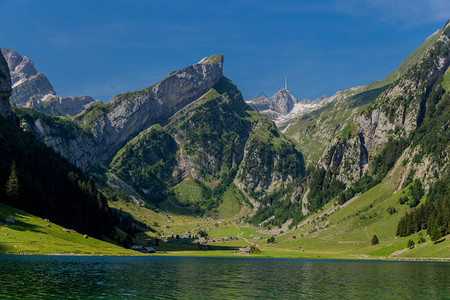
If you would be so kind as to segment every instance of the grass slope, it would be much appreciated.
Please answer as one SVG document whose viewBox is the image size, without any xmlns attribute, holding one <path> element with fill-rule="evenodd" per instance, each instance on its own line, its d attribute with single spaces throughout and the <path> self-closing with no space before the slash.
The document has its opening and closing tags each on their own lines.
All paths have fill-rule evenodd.
<svg viewBox="0 0 450 300">
<path fill-rule="evenodd" d="M 136 252 L 117 246 L 113 244 L 90 237 L 84 238 L 82 234 L 75 232 L 71 230 L 65 231 L 67 229 L 22 211 L 0 203 L 0 219 L 3 223 L 0 226 L 0 254 L 60 254 L 97 255 L 136 255 Z M 15 220 L 15 224 L 8 224 L 4 222 L 6 217 L 13 217 Z"/>
<path fill-rule="evenodd" d="M 202 191 L 200 186 L 196 183 L 194 179 L 190 178 L 187 178 L 187 179 L 183 181 L 174 187 L 173 189 L 179 197 L 180 201 L 181 202 L 185 202 L 186 204 L 190 204 L 194 203 L 200 199 L 203 199 L 201 192 Z"/>
</svg>

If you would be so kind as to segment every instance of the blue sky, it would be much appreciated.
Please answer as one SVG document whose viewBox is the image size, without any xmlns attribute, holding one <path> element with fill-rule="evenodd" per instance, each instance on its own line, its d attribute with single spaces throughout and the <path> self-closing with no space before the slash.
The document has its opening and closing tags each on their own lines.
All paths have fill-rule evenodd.
<svg viewBox="0 0 450 300">
<path fill-rule="evenodd" d="M 47 75 L 58 94 L 63 96 L 88 95 L 107 102 L 116 94 L 141 89 L 159 81 L 172 71 L 194 63 L 211 54 L 221 53 L 225 55 L 224 74 L 236 84 L 246 99 L 254 97 L 261 92 L 271 95 L 284 85 L 284 77 L 288 76 L 288 88 L 296 97 L 313 99 L 325 94 L 330 96 L 339 90 L 381 79 L 398 66 L 402 60 L 436 30 L 443 27 L 450 14 L 450 3 L 446 0 L 405 0 L 249 1 L 152 1 L 80 0 L 76 1 L 18 0 L 1 0 L 0 5 L 0 46 L 12 48 L 32 59 L 39 71 Z"/>
</svg>

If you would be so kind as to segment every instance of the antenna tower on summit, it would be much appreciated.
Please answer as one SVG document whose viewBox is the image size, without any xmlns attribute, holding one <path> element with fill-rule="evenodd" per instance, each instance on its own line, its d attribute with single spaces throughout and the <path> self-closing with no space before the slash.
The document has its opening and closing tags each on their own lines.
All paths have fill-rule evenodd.
<svg viewBox="0 0 450 300">
<path fill-rule="evenodd" d="M 285 77 L 285 90 L 287 90 L 287 77 Z"/>
</svg>

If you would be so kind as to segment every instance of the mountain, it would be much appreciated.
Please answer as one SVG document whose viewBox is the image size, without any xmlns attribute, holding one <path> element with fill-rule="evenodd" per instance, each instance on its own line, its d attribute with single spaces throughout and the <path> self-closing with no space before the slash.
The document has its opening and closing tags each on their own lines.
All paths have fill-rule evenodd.
<svg viewBox="0 0 450 300">
<path fill-rule="evenodd" d="M 293 115 L 292 118 L 286 118 L 277 124 L 282 131 L 302 145 L 302 149 L 307 157 L 313 160 L 317 160 L 323 155 L 328 144 L 335 144 L 338 138 L 347 135 L 349 131 L 353 128 L 352 119 L 366 108 L 393 83 L 408 72 L 411 67 L 415 66 L 436 43 L 442 36 L 444 30 L 448 25 L 443 29 L 439 30 L 431 36 L 411 54 L 407 56 L 397 69 L 390 74 L 384 79 L 364 86 L 354 87 L 346 90 L 340 91 L 323 102 L 323 106 L 318 107 L 304 114 L 298 115 Z"/>
<path fill-rule="evenodd" d="M 272 123 L 264 117 L 251 111 L 245 103 L 236 87 L 227 78 L 223 78 L 207 92 L 181 111 L 172 116 L 166 126 L 154 125 L 126 144 L 117 154 L 111 162 L 111 172 L 132 186 L 154 203 L 163 198 L 163 187 L 171 188 L 191 178 L 197 180 L 197 184 L 202 185 L 201 180 L 215 180 L 223 191 L 234 183 L 243 191 L 250 194 L 259 193 L 264 194 L 291 182 L 302 175 L 303 158 L 291 142 L 283 137 Z M 288 161 L 294 164 L 289 166 Z"/>
<path fill-rule="evenodd" d="M 143 90 L 117 95 L 109 102 L 105 104 L 99 103 L 90 107 L 73 119 L 83 127 L 88 129 L 97 142 L 98 151 L 95 158 L 101 160 L 110 158 L 133 136 L 155 124 L 167 122 L 169 117 L 207 92 L 222 78 L 223 55 L 215 55 L 205 58 L 197 63 L 170 74 L 160 82 Z"/>
<path fill-rule="evenodd" d="M 408 58 L 411 69 L 399 69 L 395 74 L 404 74 L 391 84 L 374 88 L 374 84 L 342 91 L 331 97 L 319 108 L 301 116 L 284 129 L 287 136 L 293 138 L 305 154 L 310 167 L 307 173 L 308 181 L 308 196 L 305 200 L 312 212 L 340 194 L 342 204 L 356 193 L 366 190 L 383 180 L 399 159 L 403 159 L 405 168 L 397 183 L 398 190 L 419 179 L 424 188 L 429 188 L 435 181 L 448 176 L 449 155 L 448 150 L 449 138 L 446 124 L 448 89 L 449 41 L 450 27 L 448 23 L 433 39 L 432 45 L 427 38 L 425 54 L 415 56 L 416 60 L 415 64 Z M 429 139 L 431 135 L 436 137 L 433 142 Z M 346 192 L 329 193 L 330 190 Z"/>
<path fill-rule="evenodd" d="M 29 107 L 47 114 L 66 116 L 72 116 L 81 112 L 86 106 L 95 102 L 93 98 L 88 96 L 78 97 L 79 96 L 69 97 L 61 97 L 57 95 L 48 79 L 44 74 L 37 72 L 31 59 L 26 56 L 22 57 L 19 53 L 14 50 L 7 48 L 1 48 L 2 53 L 7 62 L 10 72 L 12 84 L 12 94 L 9 100 L 15 105 L 21 107 Z"/>
<path fill-rule="evenodd" d="M 272 97 L 268 98 L 264 96 L 259 97 L 252 99 L 247 100 L 247 104 L 248 104 L 253 108 L 258 111 L 264 114 L 271 115 L 276 115 L 276 116 L 288 114 L 294 107 L 299 101 L 286 89 L 282 88 L 275 94 Z"/>
<path fill-rule="evenodd" d="M 435 183 L 448 176 L 449 156 L 447 145 L 450 143 L 447 128 L 448 93 L 446 93 L 449 58 L 449 38 L 450 26 L 448 22 L 445 27 L 427 40 L 413 55 L 408 56 L 395 73 L 398 78 L 394 82 L 391 75 L 379 82 L 338 92 L 330 98 L 323 99 L 320 104 L 308 111 L 275 120 L 279 129 L 297 143 L 297 147 L 305 154 L 307 167 L 304 179 L 296 184 L 297 191 L 291 195 L 287 192 L 287 198 L 293 197 L 291 203 L 280 201 L 285 196 L 273 194 L 268 200 L 262 199 L 261 203 L 265 203 L 250 221 L 255 225 L 260 224 L 282 226 L 292 218 L 291 226 L 299 223 L 302 218 L 319 210 L 329 202 L 343 204 L 357 195 L 379 185 L 389 174 L 393 167 L 402 174 L 395 181 L 396 191 L 409 187 L 428 190 Z M 298 211 L 290 216 L 287 212 Z M 436 137 L 432 142 L 430 136 Z M 403 163 L 397 166 L 399 160 Z M 417 199 L 412 205 L 417 205 Z"/>
<path fill-rule="evenodd" d="M 311 246 L 327 244 L 330 248 L 341 242 L 348 243 L 354 236 L 363 244 L 368 237 L 366 226 L 372 232 L 380 231 L 384 240 L 399 248 L 395 236 L 404 237 L 427 228 L 434 241 L 448 234 L 449 205 L 448 200 L 449 157 L 450 81 L 450 23 L 429 38 L 392 73 L 382 80 L 363 86 L 351 88 L 314 101 L 298 101 L 284 88 L 271 98 L 264 96 L 245 102 L 237 87 L 223 75 L 223 55 L 211 55 L 195 64 L 171 73 L 159 82 L 142 90 L 118 95 L 107 103 L 94 103 L 72 118 L 46 115 L 27 108 L 14 108 L 21 127 L 78 166 L 99 185 L 114 207 L 122 209 L 150 227 L 152 221 L 145 216 L 164 222 L 164 226 L 153 226 L 156 236 L 170 237 L 181 230 L 190 235 L 203 224 L 227 222 L 233 226 L 253 226 L 264 234 L 284 236 L 286 244 L 300 246 L 290 234 L 294 232 L 308 238 Z M 254 109 L 264 111 L 274 122 Z M 181 223 L 173 225 L 172 217 Z"/>
<path fill-rule="evenodd" d="M 264 95 L 251 99 L 247 100 L 246 103 L 259 112 L 274 121 L 277 125 L 288 121 L 318 107 L 326 98 L 325 96 L 319 98 L 315 100 L 303 99 L 299 101 L 286 89 L 282 88 L 270 98 Z"/>
<path fill-rule="evenodd" d="M 62 155 L 81 168 L 86 170 L 104 161 L 111 159 L 124 144 L 140 132 L 155 124 L 166 122 L 170 116 L 183 107 L 206 93 L 222 76 L 223 56 L 216 55 L 205 59 L 196 64 L 172 73 L 160 82 L 143 90 L 117 95 L 108 103 L 95 103 L 78 115 L 71 119 L 65 118 L 56 118 L 37 113 L 31 110 L 18 110 L 18 115 L 24 120 L 24 125 L 42 141 L 44 141 Z"/>
<path fill-rule="evenodd" d="M 42 98 L 36 97 L 31 97 L 26 103 L 25 107 L 34 109 L 43 113 L 51 115 L 60 116 L 74 116 L 78 114 L 91 105 L 100 101 L 98 101 L 89 96 L 79 96 L 61 97 L 56 95 L 48 94 Z"/>
<path fill-rule="evenodd" d="M 72 119 L 47 116 L 28 109 L 15 109 L 24 128 L 78 166 L 99 176 L 108 176 L 108 182 L 119 180 L 149 203 L 157 204 L 169 198 L 178 203 L 182 200 L 173 193 L 173 188 L 187 180 L 193 179 L 203 188 L 201 181 L 214 179 L 222 184 L 215 198 L 205 196 L 204 203 L 197 203 L 194 211 L 204 211 L 205 207 L 214 207 L 214 203 L 229 186 L 235 185 L 243 192 L 252 195 L 264 195 L 276 189 L 282 189 L 304 174 L 304 159 L 292 142 L 284 137 L 273 123 L 247 106 L 236 86 L 223 75 L 223 55 L 214 55 L 205 58 L 195 64 L 174 72 L 158 83 L 142 90 L 115 96 L 110 102 L 94 104 Z"/>
</svg>

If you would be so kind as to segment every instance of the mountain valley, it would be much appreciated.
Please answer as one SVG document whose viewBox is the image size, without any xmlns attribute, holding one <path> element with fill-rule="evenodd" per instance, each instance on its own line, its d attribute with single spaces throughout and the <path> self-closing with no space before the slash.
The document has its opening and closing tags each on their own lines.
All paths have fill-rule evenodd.
<svg viewBox="0 0 450 300">
<path fill-rule="evenodd" d="M 0 65 L 0 138 L 2 142 L 0 168 L 1 215 L 7 217 L 10 211 L 19 214 L 13 207 L 25 211 L 22 223 L 27 218 L 42 225 L 42 218 L 49 218 L 55 223 L 128 248 L 132 245 L 152 245 L 158 251 L 168 251 L 177 255 L 207 255 L 232 256 L 239 247 L 254 245 L 262 251 L 261 256 L 285 257 L 449 259 L 450 210 L 450 137 L 448 128 L 450 124 L 450 23 L 431 36 L 394 71 L 383 80 L 338 92 L 330 97 L 299 101 L 284 87 L 272 97 L 262 96 L 245 101 L 237 86 L 223 74 L 224 56 L 219 54 L 208 56 L 196 63 L 169 74 L 159 82 L 141 90 L 117 95 L 106 104 L 89 97 L 59 97 L 45 75 L 36 71 L 31 60 L 3 47 Z M 6 235 L 0 235 L 0 252 L 18 253 Z M 198 251 L 198 242 L 211 244 L 215 253 Z M 115 248 L 108 253 L 123 253 Z"/>
</svg>

